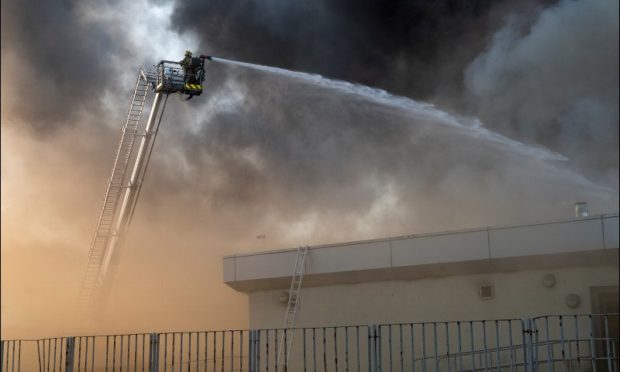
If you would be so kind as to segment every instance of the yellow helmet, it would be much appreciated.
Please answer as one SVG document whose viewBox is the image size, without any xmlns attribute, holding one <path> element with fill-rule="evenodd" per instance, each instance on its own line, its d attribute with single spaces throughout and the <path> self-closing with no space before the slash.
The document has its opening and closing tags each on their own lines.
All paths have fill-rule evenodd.
<svg viewBox="0 0 620 372">
<path fill-rule="evenodd" d="M 191 57 L 192 56 L 192 52 L 188 50 L 185 52 L 185 56 L 187 57 Z"/>
</svg>

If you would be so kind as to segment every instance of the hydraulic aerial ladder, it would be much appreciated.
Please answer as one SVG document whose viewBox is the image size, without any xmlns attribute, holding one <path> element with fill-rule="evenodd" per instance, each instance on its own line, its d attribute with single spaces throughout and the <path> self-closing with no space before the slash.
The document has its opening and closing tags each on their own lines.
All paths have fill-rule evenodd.
<svg viewBox="0 0 620 372">
<path fill-rule="evenodd" d="M 90 248 L 86 267 L 78 300 L 78 310 L 84 315 L 91 314 L 94 309 L 102 311 L 119 261 L 124 239 L 130 225 L 164 111 L 169 94 L 179 93 L 190 98 L 201 94 L 204 80 L 204 61 L 210 56 L 191 57 L 191 53 L 186 53 L 186 57 L 182 62 L 162 61 L 156 66 L 155 71 L 140 69 L 130 103 L 126 119 L 105 194 L 104 201 Z M 141 120 L 143 113 L 151 107 L 146 124 Z M 155 93 L 152 104 L 148 105 L 149 94 Z"/>
<path fill-rule="evenodd" d="M 294 336 L 295 328 L 295 323 L 300 304 L 301 291 L 305 269 L 305 262 L 309 246 L 299 246 L 297 250 L 295 264 L 292 275 L 291 285 L 288 294 L 288 301 L 283 330 L 279 342 L 276 366 L 288 366 L 290 354 Z"/>
</svg>

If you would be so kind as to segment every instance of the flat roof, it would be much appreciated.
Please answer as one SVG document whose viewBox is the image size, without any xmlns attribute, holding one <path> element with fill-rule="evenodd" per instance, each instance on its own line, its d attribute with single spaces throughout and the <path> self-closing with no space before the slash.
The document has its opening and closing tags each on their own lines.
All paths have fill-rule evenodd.
<svg viewBox="0 0 620 372">
<path fill-rule="evenodd" d="M 617 263 L 619 240 L 619 216 L 618 213 L 555 221 L 507 226 L 500 226 L 445 232 L 399 236 L 377 239 L 312 246 L 308 249 L 304 286 L 313 286 L 391 280 L 408 280 L 426 277 L 443 276 L 485 272 L 517 270 L 525 265 L 530 269 L 558 267 L 609 264 L 610 259 Z M 248 292 L 289 287 L 291 274 L 295 264 L 297 247 L 284 249 L 228 256 L 223 257 L 224 273 L 224 282 L 236 290 Z"/>
</svg>

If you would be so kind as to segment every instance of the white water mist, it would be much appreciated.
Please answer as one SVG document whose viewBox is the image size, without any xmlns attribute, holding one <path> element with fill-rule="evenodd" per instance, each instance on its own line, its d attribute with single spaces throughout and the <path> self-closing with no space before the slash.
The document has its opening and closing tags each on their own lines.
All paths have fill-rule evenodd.
<svg viewBox="0 0 620 372">
<path fill-rule="evenodd" d="M 530 145 L 514 140 L 483 127 L 481 122 L 477 119 L 458 117 L 438 109 L 431 104 L 418 102 L 409 98 L 390 94 L 384 90 L 359 84 L 355 84 L 339 80 L 328 79 L 318 74 L 313 74 L 295 71 L 274 67 L 213 57 L 214 61 L 279 75 L 298 80 L 320 87 L 359 97 L 366 100 L 398 110 L 409 117 L 416 118 L 430 119 L 434 122 L 459 128 L 465 131 L 467 135 L 505 145 L 507 149 L 544 160 L 567 161 L 566 157 L 562 155 L 541 147 Z"/>
</svg>

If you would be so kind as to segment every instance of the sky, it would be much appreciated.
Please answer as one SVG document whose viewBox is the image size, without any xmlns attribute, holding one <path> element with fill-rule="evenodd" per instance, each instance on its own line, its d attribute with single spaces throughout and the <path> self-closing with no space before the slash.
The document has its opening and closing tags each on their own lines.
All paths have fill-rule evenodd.
<svg viewBox="0 0 620 372">
<path fill-rule="evenodd" d="M 1 25 L 2 328 L 3 336 L 35 337 L 83 332 L 125 332 L 237 328 L 247 326 L 247 297 L 223 285 L 221 256 L 259 250 L 572 217 L 574 201 L 587 201 L 592 214 L 618 212 L 618 2 L 613 0 L 569 1 L 422 1 L 284 0 L 194 1 L 140 0 L 134 1 L 2 0 Z M 177 95 L 170 98 L 105 315 L 86 330 L 73 322 L 74 304 L 133 85 L 139 66 L 151 66 L 162 59 L 179 60 L 187 49 L 224 58 L 322 75 L 327 78 L 378 88 L 436 108 L 437 115 L 429 117 L 301 80 L 218 62 L 208 63 L 205 94 L 187 102 Z"/>
</svg>

